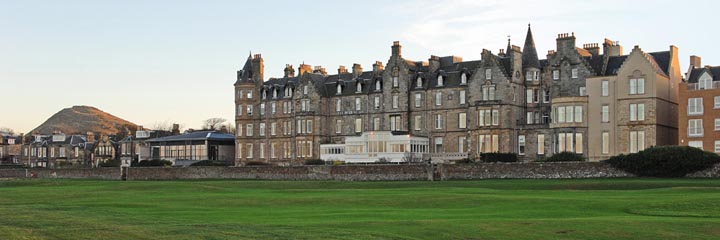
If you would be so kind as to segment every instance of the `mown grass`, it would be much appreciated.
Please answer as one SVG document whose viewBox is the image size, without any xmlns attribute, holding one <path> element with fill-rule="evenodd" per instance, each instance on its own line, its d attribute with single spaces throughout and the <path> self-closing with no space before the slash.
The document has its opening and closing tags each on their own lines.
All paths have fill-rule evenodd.
<svg viewBox="0 0 720 240">
<path fill-rule="evenodd" d="M 0 239 L 720 239 L 720 180 L 706 179 L 591 179 L 587 180 L 499 180 L 431 182 L 213 181 L 156 181 L 136 182 L 69 180 L 22 180 L 0 181 Z"/>
</svg>

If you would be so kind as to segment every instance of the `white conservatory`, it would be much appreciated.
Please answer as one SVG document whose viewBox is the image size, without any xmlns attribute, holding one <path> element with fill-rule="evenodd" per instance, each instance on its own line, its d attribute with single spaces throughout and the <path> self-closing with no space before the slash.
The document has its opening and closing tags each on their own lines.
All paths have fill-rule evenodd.
<svg viewBox="0 0 720 240">
<path fill-rule="evenodd" d="M 366 132 L 359 136 L 345 137 L 345 144 L 320 144 L 320 158 L 325 161 L 340 161 L 348 163 L 371 163 L 383 159 L 392 162 L 407 162 L 408 158 L 417 159 L 422 159 L 424 155 L 429 154 L 429 140 L 423 137 L 411 136 L 410 134 L 394 135 L 389 131 L 376 131 L 372 132 Z"/>
</svg>

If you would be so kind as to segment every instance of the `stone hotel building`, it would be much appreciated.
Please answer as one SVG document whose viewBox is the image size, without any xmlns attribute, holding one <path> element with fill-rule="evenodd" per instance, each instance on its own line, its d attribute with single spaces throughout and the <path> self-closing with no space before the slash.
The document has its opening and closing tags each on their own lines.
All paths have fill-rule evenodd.
<svg viewBox="0 0 720 240">
<path fill-rule="evenodd" d="M 591 43 L 577 48 L 575 34 L 558 34 L 555 48 L 542 58 L 538 55 L 530 26 L 523 47 L 508 44 L 496 54 L 484 49 L 479 60 L 466 61 L 457 56 L 431 56 L 425 62 L 403 58 L 401 43 L 393 42 L 389 59 L 385 62 L 376 61 L 367 71 L 358 63 L 349 68 L 339 66 L 336 73 L 328 73 L 324 67 L 302 64 L 296 69 L 286 64 L 283 77 L 265 79 L 263 59 L 260 54 L 251 55 L 237 74 L 235 85 L 236 125 L 236 162 L 261 161 L 282 165 L 302 164 L 307 159 L 337 160 L 356 162 L 372 162 L 382 159 L 390 161 L 407 161 L 421 156 L 436 161 L 445 161 L 477 156 L 481 152 L 516 152 L 523 161 L 533 161 L 561 152 L 575 152 L 593 160 L 601 160 L 616 154 L 634 152 L 655 145 L 671 145 L 677 142 L 677 119 L 678 85 L 682 80 L 678 67 L 677 48 L 671 45 L 667 51 L 646 53 L 637 46 L 625 56 L 619 43 L 605 39 L 602 44 Z"/>
</svg>

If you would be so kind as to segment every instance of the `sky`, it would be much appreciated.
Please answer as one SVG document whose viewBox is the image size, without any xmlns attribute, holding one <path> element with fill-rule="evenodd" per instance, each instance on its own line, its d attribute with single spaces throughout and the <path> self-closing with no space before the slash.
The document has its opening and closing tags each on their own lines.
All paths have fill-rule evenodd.
<svg viewBox="0 0 720 240">
<path fill-rule="evenodd" d="M 219 117 L 232 121 L 234 112 L 233 94 L 236 71 L 242 67 L 249 54 L 262 54 L 265 62 L 265 77 L 282 77 L 285 64 L 292 64 L 296 68 L 302 63 L 322 66 L 334 74 L 340 64 L 349 67 L 358 62 L 367 71 L 375 61 L 387 62 L 393 41 L 400 41 L 403 46 L 403 58 L 426 61 L 432 55 L 444 56 L 455 55 L 467 60 L 478 60 L 483 48 L 495 52 L 506 47 L 509 36 L 513 45 L 522 46 L 530 22 L 539 55 L 555 48 L 555 40 L 558 33 L 575 33 L 578 47 L 585 43 L 601 43 L 605 37 L 621 43 L 626 54 L 636 45 L 649 52 L 667 51 L 672 44 L 679 48 L 681 68 L 685 73 L 690 55 L 700 55 L 704 65 L 720 65 L 720 49 L 716 44 L 717 38 L 715 11 L 720 5 L 718 1 L 569 1 L 449 0 L 339 1 L 140 1 L 68 0 L 64 1 L 0 0 L 0 90 L 3 94 L 0 113 L 0 126 L 26 133 L 60 110 L 77 105 L 92 106 L 145 127 L 164 122 L 178 123 L 187 128 L 199 128 L 205 119 Z"/>
</svg>

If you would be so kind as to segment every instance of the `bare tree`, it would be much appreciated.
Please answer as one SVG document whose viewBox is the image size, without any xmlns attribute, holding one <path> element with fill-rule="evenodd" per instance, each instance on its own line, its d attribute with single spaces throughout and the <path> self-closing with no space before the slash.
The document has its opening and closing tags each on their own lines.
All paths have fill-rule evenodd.
<svg viewBox="0 0 720 240">
<path fill-rule="evenodd" d="M 15 133 L 13 129 L 6 127 L 0 127 L 0 133 L 6 133 L 11 135 L 15 135 Z"/>
<path fill-rule="evenodd" d="M 418 153 L 405 152 L 402 159 L 404 162 L 411 163 L 417 163 L 422 162 L 422 157 L 420 157 Z"/>
<path fill-rule="evenodd" d="M 172 124 L 167 120 L 160 122 L 155 122 L 150 126 L 152 130 L 169 131 L 173 130 L 172 129 Z"/>
<path fill-rule="evenodd" d="M 221 127 L 227 120 L 223 118 L 212 118 L 205 120 L 203 125 L 203 129 L 208 130 L 216 130 L 221 129 Z"/>
</svg>

